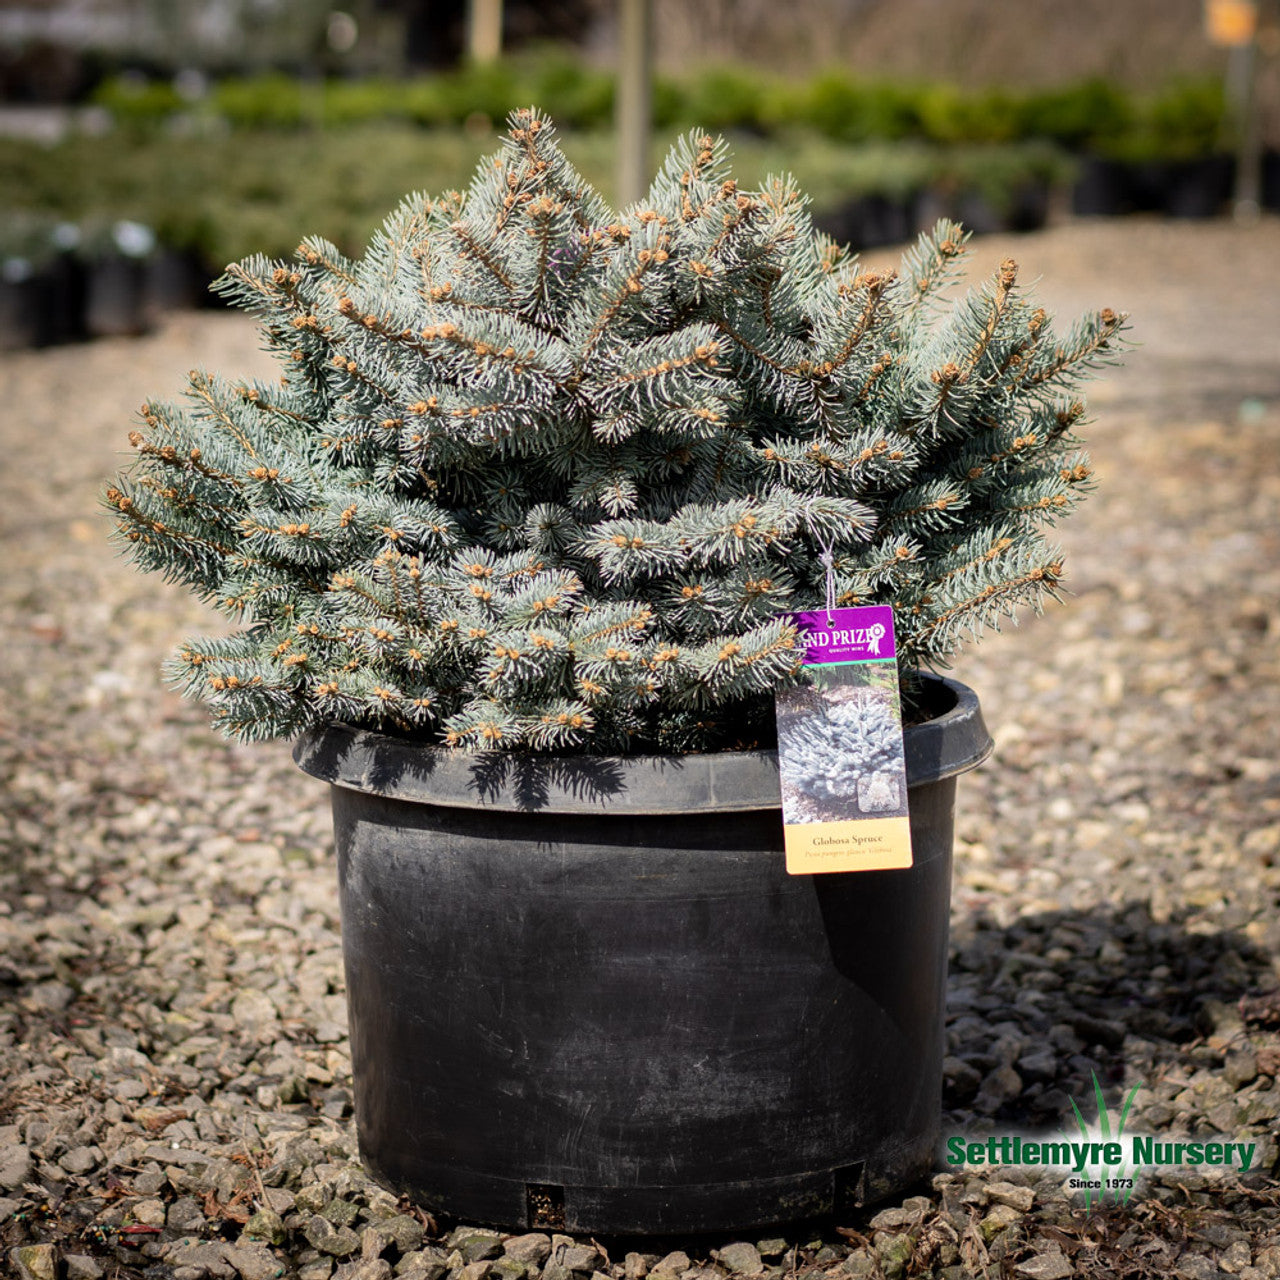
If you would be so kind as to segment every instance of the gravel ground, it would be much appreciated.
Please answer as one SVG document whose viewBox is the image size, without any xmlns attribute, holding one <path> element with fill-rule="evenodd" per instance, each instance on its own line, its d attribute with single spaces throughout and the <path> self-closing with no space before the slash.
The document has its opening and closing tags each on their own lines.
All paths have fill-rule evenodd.
<svg viewBox="0 0 1280 1280">
<path fill-rule="evenodd" d="M 1280 1082 L 1280 647 L 1280 290 L 1280 223 L 1244 228 L 1134 222 L 1067 226 L 1028 238 L 979 241 L 975 258 L 986 266 L 1012 251 L 1058 311 L 1106 304 L 1135 312 L 1138 349 L 1093 394 L 1098 491 L 1064 534 L 1073 598 L 966 655 L 956 673 L 980 691 L 999 745 L 995 759 L 961 785 L 944 1133 L 1064 1131 L 1074 1098 L 1090 1120 L 1095 1074 L 1112 1112 L 1139 1085 L 1129 1129 L 1161 1136 L 1222 1134 L 1258 1144 L 1249 1174 L 1179 1171 L 1147 1178 L 1127 1205 L 1087 1209 L 1057 1175 L 1039 1179 L 1015 1168 L 944 1171 L 900 1202 L 774 1239 L 593 1243 L 539 1235 L 511 1238 L 439 1221 L 371 1184 L 356 1164 L 334 875 L 325 791 L 296 774 L 283 745 L 228 746 L 156 678 L 162 655 L 209 619 L 179 591 L 129 570 L 107 550 L 96 498 L 144 396 L 176 390 L 187 365 L 265 372 L 251 327 L 227 314 L 181 315 L 152 337 L 0 358 L 0 522 L 4 550 L 0 602 L 0 1247 L 14 1274 L 44 1280 L 126 1276 L 330 1280 L 601 1280 L 713 1280 L 727 1274 L 879 1276 L 1241 1276 L 1280 1276 Z"/>
</svg>

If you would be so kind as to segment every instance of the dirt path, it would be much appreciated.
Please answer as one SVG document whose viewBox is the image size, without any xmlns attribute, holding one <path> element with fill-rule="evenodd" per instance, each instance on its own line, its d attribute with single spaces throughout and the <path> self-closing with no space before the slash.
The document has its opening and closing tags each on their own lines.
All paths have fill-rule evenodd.
<svg viewBox="0 0 1280 1280">
<path fill-rule="evenodd" d="M 961 785 L 944 1134 L 1057 1129 L 1070 1123 L 1072 1098 L 1091 1116 L 1094 1075 L 1112 1106 L 1140 1085 L 1130 1128 L 1158 1135 L 1224 1133 L 1257 1146 L 1252 1172 L 1177 1171 L 1147 1178 L 1129 1206 L 1088 1214 L 1052 1180 L 1017 1171 L 951 1171 L 876 1218 L 871 1210 L 793 1257 L 765 1249 L 770 1274 L 841 1268 L 844 1275 L 1239 1275 L 1280 1275 L 1276 1134 L 1280 1111 L 1280 469 L 1280 221 L 1244 228 L 1133 221 L 1076 225 L 974 245 L 984 269 L 1012 253 L 1056 313 L 1104 305 L 1133 312 L 1135 349 L 1091 394 L 1097 491 L 1063 535 L 1071 598 L 961 657 L 955 674 L 979 690 L 999 745 L 995 759 Z M 447 1247 L 356 1171 L 326 796 L 294 771 L 284 746 L 229 747 L 156 679 L 163 655 L 209 619 L 179 591 L 132 572 L 109 551 L 95 494 L 118 464 L 133 412 L 146 396 L 174 394 L 192 363 L 243 374 L 268 371 L 245 320 L 212 313 L 183 316 L 148 338 L 0 357 L 0 1096 L 0 1240 L 34 1265 L 69 1256 L 69 1280 L 102 1274 L 267 1277 L 278 1273 L 385 1280 L 398 1257 L 401 1274 L 457 1272 Z M 348 1205 L 363 1263 L 325 1248 L 313 1213 L 336 1199 Z M 255 1206 L 279 1215 L 240 1233 Z M 589 1265 L 621 1275 L 621 1255 Z"/>
</svg>

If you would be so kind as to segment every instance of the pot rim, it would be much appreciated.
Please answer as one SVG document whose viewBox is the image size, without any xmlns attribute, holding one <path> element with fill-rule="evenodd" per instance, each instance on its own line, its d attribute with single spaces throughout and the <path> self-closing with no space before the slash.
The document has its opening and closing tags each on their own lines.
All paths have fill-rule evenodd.
<svg viewBox="0 0 1280 1280">
<path fill-rule="evenodd" d="M 335 721 L 304 732 L 293 748 L 293 759 L 304 772 L 331 785 L 390 799 L 444 807 L 542 813 L 596 813 L 610 809 L 633 815 L 686 813 L 692 811 L 745 812 L 781 808 L 777 750 L 658 756 L 560 756 L 510 752 L 472 752 L 416 742 Z M 974 691 L 958 681 L 922 672 L 929 700 L 940 708 L 933 719 L 905 731 L 905 751 L 909 788 L 928 785 L 978 767 L 994 747 Z"/>
</svg>

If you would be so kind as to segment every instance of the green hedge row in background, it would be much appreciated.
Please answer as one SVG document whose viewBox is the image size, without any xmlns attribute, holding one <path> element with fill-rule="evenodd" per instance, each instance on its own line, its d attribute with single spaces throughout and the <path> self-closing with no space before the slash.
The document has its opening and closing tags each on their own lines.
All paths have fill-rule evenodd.
<svg viewBox="0 0 1280 1280">
<path fill-rule="evenodd" d="M 325 131 L 250 131 L 195 140 L 162 134 L 144 138 L 117 132 L 100 138 L 72 137 L 52 148 L 0 139 L 0 183 L 5 205 L 50 220 L 66 220 L 93 227 L 122 217 L 150 225 L 163 245 L 195 251 L 210 271 L 255 251 L 287 257 L 305 233 L 323 234 L 351 253 L 361 250 L 371 232 L 410 189 L 434 191 L 467 185 L 479 157 L 492 149 L 493 141 L 455 127 L 425 130 L 399 123 Z M 1045 143 L 975 145 L 949 148 L 910 142 L 851 147 L 808 133 L 782 141 L 744 136 L 734 139 L 736 169 L 744 183 L 759 182 L 770 173 L 793 172 L 819 213 L 838 209 L 854 197 L 875 196 L 906 203 L 923 191 L 974 192 L 999 212 L 1029 185 L 1063 184 L 1072 177 L 1073 162 L 1062 150 Z M 613 181 L 614 138 L 608 131 L 567 133 L 564 148 L 589 180 L 609 194 Z M 18 248 L 6 243 L 0 215 L 0 258 Z M 655 139 L 655 154 L 669 139 Z"/>
<path fill-rule="evenodd" d="M 1155 94 L 1139 95 L 1098 79 L 1046 89 L 961 89 L 953 85 L 863 80 L 834 68 L 805 81 L 786 81 L 754 68 L 718 67 L 684 78 L 657 77 L 654 94 L 655 124 L 660 131 L 695 126 L 769 136 L 801 129 L 844 144 L 911 139 L 943 145 L 997 143 L 1044 139 L 1070 149 L 1125 155 L 1187 156 L 1204 154 L 1222 143 L 1224 98 L 1219 81 L 1178 82 Z M 609 125 L 613 109 L 614 77 L 555 50 L 483 67 L 470 67 L 404 81 L 356 80 L 307 81 L 276 74 L 217 81 L 199 101 L 185 100 L 171 84 L 122 76 L 102 83 L 94 99 L 124 125 L 145 130 L 176 121 L 220 121 L 237 130 L 296 130 L 311 125 L 333 128 L 389 121 L 432 127 L 502 122 L 510 110 L 535 102 L 567 129 L 593 130 Z"/>
</svg>

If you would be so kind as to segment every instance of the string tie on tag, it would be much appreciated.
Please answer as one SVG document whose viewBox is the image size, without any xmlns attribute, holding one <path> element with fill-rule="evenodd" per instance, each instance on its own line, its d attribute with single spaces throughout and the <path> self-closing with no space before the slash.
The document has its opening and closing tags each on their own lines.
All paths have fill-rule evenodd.
<svg viewBox="0 0 1280 1280">
<path fill-rule="evenodd" d="M 825 603 L 828 625 L 833 625 L 832 614 L 836 606 L 836 589 L 834 569 L 834 558 L 832 546 L 828 544 L 820 543 L 822 549 L 819 559 L 825 570 Z"/>
</svg>

